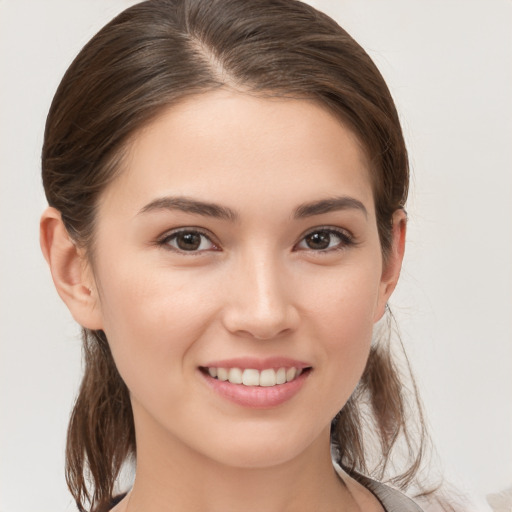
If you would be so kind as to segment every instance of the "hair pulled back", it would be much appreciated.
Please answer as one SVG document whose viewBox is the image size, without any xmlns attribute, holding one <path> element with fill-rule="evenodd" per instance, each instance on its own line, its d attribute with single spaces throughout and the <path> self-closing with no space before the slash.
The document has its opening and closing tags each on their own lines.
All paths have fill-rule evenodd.
<svg viewBox="0 0 512 512">
<path fill-rule="evenodd" d="M 329 109 L 356 133 L 368 155 L 379 233 L 384 259 L 391 244 L 392 213 L 405 204 L 408 188 L 408 160 L 397 112 L 384 80 L 369 56 L 348 34 L 329 17 L 296 0 L 148 0 L 126 10 L 104 27 L 82 50 L 64 75 L 48 113 L 42 156 L 43 183 L 49 204 L 59 210 L 70 237 L 94 259 L 95 212 L 100 194 L 122 169 L 123 152 L 132 137 L 165 109 L 187 97 L 225 86 L 260 95 L 314 99 Z M 129 456 L 136 455 L 134 426 L 128 390 L 117 371 L 104 332 L 83 330 L 85 372 L 69 425 L 66 458 L 67 482 L 81 512 L 88 502 L 94 511 L 107 507 L 120 469 Z M 391 450 L 402 433 L 410 453 L 409 465 L 394 481 L 405 488 L 411 482 L 420 462 L 423 437 L 416 446 L 405 422 L 406 403 L 401 377 L 392 361 L 388 342 L 381 340 L 372 347 L 366 370 L 352 397 L 333 422 L 331 439 L 339 462 L 348 469 L 380 477 L 389 463 Z M 371 431 L 377 442 L 370 457 L 365 432 Z"/>
</svg>

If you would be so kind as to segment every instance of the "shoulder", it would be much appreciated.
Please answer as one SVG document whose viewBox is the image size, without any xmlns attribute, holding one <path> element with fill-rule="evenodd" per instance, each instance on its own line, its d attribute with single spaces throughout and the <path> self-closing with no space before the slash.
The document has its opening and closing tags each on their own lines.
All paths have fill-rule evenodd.
<svg viewBox="0 0 512 512">
<path fill-rule="evenodd" d="M 364 497 L 364 493 L 358 492 L 356 488 L 363 489 L 367 495 L 370 495 L 379 502 L 381 509 L 385 512 L 423 512 L 421 508 L 410 498 L 398 490 L 365 476 L 353 472 L 347 473 L 335 463 L 334 465 L 336 471 L 342 480 L 347 484 L 353 494 L 360 494 L 360 499 Z"/>
<path fill-rule="evenodd" d="M 361 475 L 352 475 L 356 480 L 363 485 L 379 500 L 386 512 L 422 512 L 422 509 L 410 498 L 405 495 L 401 492 L 391 487 Z"/>
</svg>

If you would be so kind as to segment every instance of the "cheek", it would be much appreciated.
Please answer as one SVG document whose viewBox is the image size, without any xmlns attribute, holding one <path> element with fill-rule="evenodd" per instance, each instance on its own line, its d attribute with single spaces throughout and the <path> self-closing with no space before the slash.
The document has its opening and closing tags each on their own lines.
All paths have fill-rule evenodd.
<svg viewBox="0 0 512 512">
<path fill-rule="evenodd" d="M 366 364 L 372 339 L 375 313 L 379 295 L 379 274 L 378 269 L 370 265 L 366 271 L 340 273 L 322 282 L 317 293 L 309 298 L 310 309 L 304 314 L 314 320 L 313 324 L 316 330 L 315 336 L 321 341 L 320 346 L 325 360 L 332 364 L 327 365 L 331 381 L 336 381 L 340 394 L 339 399 L 342 406 L 350 395 L 360 378 Z"/>
<path fill-rule="evenodd" d="M 158 268 L 150 269 L 138 265 L 138 271 L 134 272 L 125 264 L 110 272 L 102 272 L 101 285 L 101 305 L 104 329 L 117 366 L 128 387 L 137 382 L 153 382 L 164 373 L 166 380 L 177 374 L 171 369 L 181 365 L 184 355 L 193 349 L 194 341 L 201 337 L 213 314 L 214 302 L 204 295 L 204 287 L 198 288 L 196 281 Z"/>
<path fill-rule="evenodd" d="M 373 332 L 372 309 L 365 303 L 359 303 L 354 300 L 344 304 L 339 308 L 331 311 L 331 317 L 327 328 L 325 348 L 330 360 L 335 363 L 330 368 L 334 373 L 336 379 L 341 381 L 341 387 L 347 387 L 350 394 L 362 375 L 369 353 Z M 343 402 L 349 398 L 345 394 L 342 398 Z"/>
<path fill-rule="evenodd" d="M 315 286 L 310 286 L 305 289 L 304 302 L 308 304 L 306 313 L 330 330 L 333 338 L 338 337 L 358 339 L 358 333 L 364 334 L 372 331 L 375 316 L 379 301 L 380 277 L 379 265 L 369 262 L 365 265 L 354 265 L 322 275 L 321 279 L 315 279 Z"/>
</svg>

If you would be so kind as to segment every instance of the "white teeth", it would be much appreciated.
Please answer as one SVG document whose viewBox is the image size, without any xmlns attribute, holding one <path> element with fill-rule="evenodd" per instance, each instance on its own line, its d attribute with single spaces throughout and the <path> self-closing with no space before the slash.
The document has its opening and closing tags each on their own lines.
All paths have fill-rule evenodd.
<svg viewBox="0 0 512 512">
<path fill-rule="evenodd" d="M 276 370 L 271 368 L 260 371 L 253 369 L 227 368 L 217 367 L 207 367 L 208 374 L 213 378 L 223 381 L 228 381 L 233 384 L 242 384 L 246 386 L 253 386 L 270 387 L 292 381 L 300 376 L 304 372 L 302 368 L 298 369 L 294 367 L 287 368 L 281 367 Z"/>
<path fill-rule="evenodd" d="M 288 382 L 294 379 L 296 375 L 297 371 L 298 370 L 294 367 L 291 367 L 286 370 L 286 378 L 287 382 Z"/>
<path fill-rule="evenodd" d="M 238 368 L 231 368 L 230 370 L 229 368 L 228 378 L 229 382 L 235 384 L 242 384 L 242 370 Z"/>
<path fill-rule="evenodd" d="M 225 368 L 217 368 L 217 378 L 222 381 L 227 381 L 228 379 L 228 370 Z"/>
<path fill-rule="evenodd" d="M 258 371 L 254 369 L 246 369 L 243 371 L 242 378 L 242 383 L 247 386 L 259 386 L 260 384 L 260 375 Z"/>
<path fill-rule="evenodd" d="M 266 369 L 260 372 L 260 386 L 268 387 L 275 386 L 276 384 L 276 372 L 272 369 Z"/>
</svg>

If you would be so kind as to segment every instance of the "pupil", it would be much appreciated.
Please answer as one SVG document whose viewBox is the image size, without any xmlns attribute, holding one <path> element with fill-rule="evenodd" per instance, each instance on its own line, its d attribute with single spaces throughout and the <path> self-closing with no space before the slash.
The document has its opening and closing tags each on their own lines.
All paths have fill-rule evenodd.
<svg viewBox="0 0 512 512">
<path fill-rule="evenodd" d="M 180 249 L 185 250 L 195 250 L 199 248 L 201 241 L 201 236 L 195 233 L 185 233 L 178 236 L 177 240 L 177 244 Z"/>
<path fill-rule="evenodd" d="M 329 247 L 330 241 L 330 234 L 327 232 L 317 232 L 311 234 L 307 236 L 306 241 L 307 245 L 312 249 L 325 249 Z"/>
</svg>

